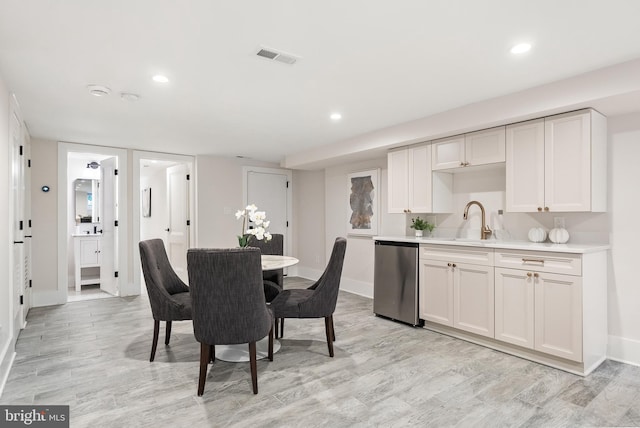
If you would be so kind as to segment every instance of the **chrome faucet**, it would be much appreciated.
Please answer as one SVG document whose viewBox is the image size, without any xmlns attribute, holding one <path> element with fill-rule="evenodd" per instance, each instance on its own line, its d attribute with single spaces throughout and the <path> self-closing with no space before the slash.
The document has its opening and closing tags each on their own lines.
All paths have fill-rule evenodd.
<svg viewBox="0 0 640 428">
<path fill-rule="evenodd" d="M 485 210 L 483 206 L 480 202 L 474 200 L 469 202 L 468 202 L 464 210 L 463 218 L 466 220 L 468 219 L 468 211 L 471 205 L 475 204 L 478 205 L 481 210 L 481 223 L 482 221 L 481 230 L 481 240 L 485 240 L 492 235 L 492 230 L 486 225 L 485 216 Z"/>
</svg>

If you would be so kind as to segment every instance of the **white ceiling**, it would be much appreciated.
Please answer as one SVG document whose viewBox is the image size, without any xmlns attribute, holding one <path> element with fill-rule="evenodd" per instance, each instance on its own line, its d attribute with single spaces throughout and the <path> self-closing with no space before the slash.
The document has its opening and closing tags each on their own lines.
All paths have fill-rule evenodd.
<svg viewBox="0 0 640 428">
<path fill-rule="evenodd" d="M 242 1 L 113 0 L 100 2 L 81 0 L 1 0 L 0 5 L 0 76 L 18 99 L 32 137 L 184 154 L 238 155 L 269 161 L 281 161 L 284 156 L 347 140 L 372 131 L 640 57 L 638 26 L 640 0 L 404 0 Z M 302 57 L 294 66 L 264 60 L 254 55 L 262 45 Z M 531 41 L 533 50 L 519 58 L 511 55 L 508 48 L 519 41 Z M 96 98 L 86 91 L 87 84 L 102 84 L 114 91 L 109 97 Z M 151 81 L 152 75 L 163 72 L 172 80 L 164 86 Z M 123 101 L 119 92 L 135 92 L 142 97 L 136 102 Z M 328 115 L 337 110 L 344 116 L 340 122 L 332 122 Z"/>
</svg>

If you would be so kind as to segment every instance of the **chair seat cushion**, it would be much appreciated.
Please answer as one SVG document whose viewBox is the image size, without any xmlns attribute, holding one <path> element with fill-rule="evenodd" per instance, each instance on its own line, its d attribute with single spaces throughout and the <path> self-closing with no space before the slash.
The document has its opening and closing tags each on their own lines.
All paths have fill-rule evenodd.
<svg viewBox="0 0 640 428">
<path fill-rule="evenodd" d="M 183 292 L 171 295 L 171 297 L 179 306 L 176 308 L 172 308 L 172 315 L 171 319 L 176 321 L 181 320 L 192 320 L 192 310 L 191 297 L 189 292 Z"/>
<path fill-rule="evenodd" d="M 299 318 L 314 317 L 314 315 L 301 312 L 301 305 L 305 302 L 314 294 L 314 290 L 302 289 L 292 289 L 290 290 L 283 290 L 270 304 L 276 318 Z"/>
<path fill-rule="evenodd" d="M 274 282 L 265 280 L 263 282 L 265 298 L 266 302 L 271 302 L 281 291 L 282 293 L 282 287 L 275 283 Z"/>
</svg>

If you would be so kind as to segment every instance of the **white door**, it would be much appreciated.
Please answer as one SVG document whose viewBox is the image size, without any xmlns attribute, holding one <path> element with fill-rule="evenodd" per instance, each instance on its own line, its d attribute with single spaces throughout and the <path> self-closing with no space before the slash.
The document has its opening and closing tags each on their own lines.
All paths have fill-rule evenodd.
<svg viewBox="0 0 640 428">
<path fill-rule="evenodd" d="M 288 177 L 287 173 L 247 171 L 247 204 L 255 204 L 261 211 L 266 211 L 266 218 L 271 222 L 268 231 L 272 234 L 282 234 L 284 237 L 284 255 L 289 253 L 287 246 L 288 222 Z"/>
<path fill-rule="evenodd" d="M 22 317 L 23 325 L 26 325 L 26 319 L 31 303 L 32 255 L 32 251 L 31 208 L 31 169 L 30 165 L 31 149 L 31 145 L 29 135 L 25 133 L 24 168 L 25 185 L 24 200 L 24 216 L 25 222 L 24 227 L 25 241 L 24 268 L 25 270 L 24 281 Z"/>
<path fill-rule="evenodd" d="M 188 283 L 187 261 L 186 254 L 190 245 L 189 238 L 190 219 L 189 214 L 189 180 L 186 179 L 189 173 L 188 165 L 183 164 L 167 168 L 166 174 L 167 178 L 167 201 L 168 225 L 167 250 L 169 261 L 177 275 L 186 283 Z"/>
<path fill-rule="evenodd" d="M 24 298 L 23 293 L 26 279 L 25 270 L 24 195 L 25 189 L 24 178 L 23 129 L 21 120 L 17 113 L 17 107 L 11 111 L 10 124 L 10 130 L 12 163 L 11 172 L 12 224 L 11 231 L 13 243 L 12 260 L 12 301 L 13 333 L 16 338 L 20 330 L 24 325 L 23 321 L 24 317 L 22 303 Z"/>
<path fill-rule="evenodd" d="M 118 279 L 114 274 L 119 270 L 116 263 L 118 244 L 118 230 L 115 224 L 118 219 L 118 211 L 117 176 L 115 172 L 117 168 L 117 158 L 113 157 L 101 161 L 100 200 L 100 207 L 102 211 L 100 218 L 102 230 L 102 235 L 100 245 L 101 266 L 100 269 L 100 289 L 112 295 L 118 295 Z"/>
</svg>

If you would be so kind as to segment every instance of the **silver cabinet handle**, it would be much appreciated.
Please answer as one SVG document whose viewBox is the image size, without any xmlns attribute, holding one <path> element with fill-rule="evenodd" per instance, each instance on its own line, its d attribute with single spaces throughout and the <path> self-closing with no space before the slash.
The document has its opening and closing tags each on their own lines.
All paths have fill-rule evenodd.
<svg viewBox="0 0 640 428">
<path fill-rule="evenodd" d="M 525 263 L 538 263 L 544 265 L 544 260 L 542 259 L 536 259 L 522 258 L 522 262 Z"/>
</svg>

